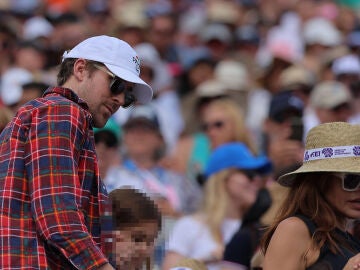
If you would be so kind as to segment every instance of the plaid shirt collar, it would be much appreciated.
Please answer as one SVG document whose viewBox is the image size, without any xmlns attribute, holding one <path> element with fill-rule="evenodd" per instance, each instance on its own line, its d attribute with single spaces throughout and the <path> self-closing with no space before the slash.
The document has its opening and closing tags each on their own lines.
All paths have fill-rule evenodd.
<svg viewBox="0 0 360 270">
<path fill-rule="evenodd" d="M 83 109 L 88 110 L 89 110 L 89 108 L 85 101 L 79 97 L 76 93 L 71 90 L 72 89 L 61 87 L 50 87 L 44 92 L 43 97 L 50 95 L 58 94 L 80 105 Z"/>
</svg>

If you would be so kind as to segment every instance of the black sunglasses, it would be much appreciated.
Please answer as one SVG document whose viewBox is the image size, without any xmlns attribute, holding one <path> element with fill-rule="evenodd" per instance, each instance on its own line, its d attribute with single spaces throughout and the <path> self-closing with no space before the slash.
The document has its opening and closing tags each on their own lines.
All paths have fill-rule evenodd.
<svg viewBox="0 0 360 270">
<path fill-rule="evenodd" d="M 129 90 L 126 86 L 126 82 L 122 79 L 118 77 L 114 74 L 103 67 L 99 65 L 95 64 L 93 64 L 94 67 L 108 74 L 111 78 L 110 86 L 110 90 L 113 95 L 118 95 L 124 93 L 124 103 L 122 106 L 123 108 L 127 108 L 134 104 L 136 102 L 136 98 L 132 92 L 131 94 L 132 89 Z"/>
<path fill-rule="evenodd" d="M 342 179 L 342 188 L 346 191 L 354 191 L 360 188 L 360 175 L 356 174 L 346 174 Z"/>
<path fill-rule="evenodd" d="M 224 122 L 219 120 L 217 121 L 216 121 L 209 123 L 205 123 L 201 126 L 202 130 L 207 131 L 213 128 L 219 129 L 223 127 L 224 126 Z"/>
<path fill-rule="evenodd" d="M 248 169 L 240 169 L 242 170 L 238 170 L 248 177 L 250 181 L 252 181 L 257 177 L 260 175 L 257 171 Z"/>
</svg>

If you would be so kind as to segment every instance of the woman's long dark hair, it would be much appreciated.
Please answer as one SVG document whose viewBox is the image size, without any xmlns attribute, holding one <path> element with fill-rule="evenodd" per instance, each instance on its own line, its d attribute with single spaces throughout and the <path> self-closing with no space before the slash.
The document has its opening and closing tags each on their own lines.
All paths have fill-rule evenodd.
<svg viewBox="0 0 360 270">
<path fill-rule="evenodd" d="M 299 214 L 303 215 L 311 219 L 316 224 L 317 228 L 312 238 L 312 246 L 319 249 L 326 243 L 332 252 L 335 253 L 340 252 L 339 246 L 342 246 L 341 240 L 334 232 L 337 225 L 346 218 L 342 216 L 326 201 L 325 195 L 331 185 L 331 181 L 335 181 L 333 177 L 330 173 L 317 172 L 315 173 L 305 173 L 297 175 L 294 182 L 273 223 L 267 230 L 264 235 L 261 242 L 261 247 L 264 254 L 265 254 L 270 242 L 272 236 L 280 222 L 289 217 Z"/>
</svg>

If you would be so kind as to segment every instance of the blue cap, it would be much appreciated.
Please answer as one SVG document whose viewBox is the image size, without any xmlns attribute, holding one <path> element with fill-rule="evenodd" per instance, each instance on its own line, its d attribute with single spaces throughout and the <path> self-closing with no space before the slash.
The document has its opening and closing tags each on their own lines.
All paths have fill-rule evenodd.
<svg viewBox="0 0 360 270">
<path fill-rule="evenodd" d="M 237 142 L 223 144 L 217 148 L 211 153 L 204 172 L 207 178 L 208 177 L 223 170 L 233 168 L 237 169 L 250 170 L 254 170 L 260 173 L 267 173 L 271 171 L 272 167 L 270 160 L 265 156 L 259 156 L 257 157 L 252 154 L 245 144 Z"/>
</svg>

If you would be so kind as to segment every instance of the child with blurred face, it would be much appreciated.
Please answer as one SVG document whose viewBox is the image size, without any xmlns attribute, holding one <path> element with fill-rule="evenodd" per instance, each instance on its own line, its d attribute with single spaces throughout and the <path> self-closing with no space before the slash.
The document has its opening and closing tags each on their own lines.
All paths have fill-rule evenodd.
<svg viewBox="0 0 360 270">
<path fill-rule="evenodd" d="M 136 270 L 141 269 L 146 263 L 148 268 L 150 267 L 151 257 L 153 253 L 154 249 L 155 240 L 161 227 L 161 216 L 159 211 L 152 200 L 142 193 L 135 189 L 127 188 L 122 189 L 114 189 L 109 195 L 112 202 L 113 231 L 114 249 L 116 269 Z"/>
</svg>

